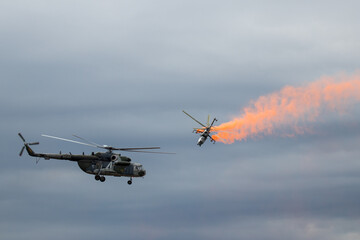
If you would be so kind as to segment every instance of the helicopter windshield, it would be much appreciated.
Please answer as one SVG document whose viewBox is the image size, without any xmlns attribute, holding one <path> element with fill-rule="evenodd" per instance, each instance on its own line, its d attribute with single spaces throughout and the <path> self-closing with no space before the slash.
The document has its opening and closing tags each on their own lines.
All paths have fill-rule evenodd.
<svg viewBox="0 0 360 240">
<path fill-rule="evenodd" d="M 142 165 L 137 165 L 136 164 L 135 169 L 139 171 L 142 170 L 143 170 L 143 169 Z"/>
</svg>

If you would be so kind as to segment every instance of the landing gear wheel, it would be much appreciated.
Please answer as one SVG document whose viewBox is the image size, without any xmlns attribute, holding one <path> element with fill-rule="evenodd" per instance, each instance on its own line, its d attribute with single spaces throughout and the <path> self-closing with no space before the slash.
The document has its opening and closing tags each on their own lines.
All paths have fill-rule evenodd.
<svg viewBox="0 0 360 240">
<path fill-rule="evenodd" d="M 101 176 L 100 179 L 101 182 L 104 182 L 106 180 L 104 176 Z"/>
<path fill-rule="evenodd" d="M 127 182 L 130 186 L 132 183 L 132 181 L 130 180 Z"/>
<path fill-rule="evenodd" d="M 95 175 L 95 180 L 98 181 L 100 180 L 100 176 L 99 175 Z"/>
</svg>

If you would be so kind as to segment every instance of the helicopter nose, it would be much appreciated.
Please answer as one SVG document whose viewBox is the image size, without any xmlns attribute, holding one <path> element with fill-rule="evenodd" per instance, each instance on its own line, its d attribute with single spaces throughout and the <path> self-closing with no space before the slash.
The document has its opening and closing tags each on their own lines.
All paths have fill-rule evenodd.
<svg viewBox="0 0 360 240">
<path fill-rule="evenodd" d="M 200 137 L 198 140 L 197 145 L 201 146 L 205 141 L 204 137 Z"/>
<path fill-rule="evenodd" d="M 142 177 L 146 175 L 146 170 L 143 170 L 139 171 L 139 176 Z"/>
</svg>

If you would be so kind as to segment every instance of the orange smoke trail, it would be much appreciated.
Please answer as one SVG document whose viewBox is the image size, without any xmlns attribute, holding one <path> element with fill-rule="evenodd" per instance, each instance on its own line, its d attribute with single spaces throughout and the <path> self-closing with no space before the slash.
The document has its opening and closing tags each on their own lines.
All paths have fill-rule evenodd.
<svg viewBox="0 0 360 240">
<path fill-rule="evenodd" d="M 282 127 L 286 127 L 292 130 L 284 135 L 291 136 L 295 134 L 302 134 L 306 132 L 306 128 L 299 126 L 300 123 L 312 122 L 316 120 L 321 112 L 325 110 L 340 111 L 347 105 L 352 102 L 360 100 L 360 73 L 349 76 L 343 74 L 335 77 L 324 77 L 303 87 L 296 87 L 288 86 L 277 92 L 265 96 L 261 96 L 258 100 L 250 103 L 250 106 L 244 108 L 242 113 L 239 117 L 213 128 L 218 133 L 212 137 L 216 140 L 230 144 L 236 140 L 241 141 L 251 137 L 273 134 Z"/>
</svg>

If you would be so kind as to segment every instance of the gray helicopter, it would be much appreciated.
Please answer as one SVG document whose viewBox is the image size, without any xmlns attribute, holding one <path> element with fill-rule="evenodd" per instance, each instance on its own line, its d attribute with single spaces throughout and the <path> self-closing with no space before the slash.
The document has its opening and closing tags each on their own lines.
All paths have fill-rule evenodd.
<svg viewBox="0 0 360 240">
<path fill-rule="evenodd" d="M 212 130 L 213 125 L 217 120 L 218 119 L 214 118 L 211 124 L 209 123 L 210 119 L 210 115 L 208 115 L 207 124 L 205 125 L 200 122 L 193 117 L 189 114 L 183 110 L 184 113 L 192 119 L 203 127 L 204 128 L 194 128 L 193 132 L 198 133 L 200 133 L 200 137 L 198 140 L 197 145 L 201 146 L 207 139 L 209 137 L 211 140 L 211 142 L 215 143 L 216 141 L 210 134 Z"/>
<path fill-rule="evenodd" d="M 143 150 L 161 149 L 158 147 L 127 148 L 117 148 L 106 145 L 100 145 L 75 135 L 74 136 L 88 143 L 47 135 L 41 135 L 46 137 L 70 142 L 108 150 L 105 152 L 99 152 L 95 153 L 93 152 L 89 155 L 82 153 L 82 155 L 68 154 L 58 153 L 60 154 L 46 153 L 37 153 L 32 150 L 31 145 L 38 145 L 40 142 L 27 143 L 21 133 L 17 133 L 24 143 L 24 145 L 19 154 L 21 157 L 25 148 L 30 156 L 39 158 L 43 158 L 46 160 L 52 159 L 73 161 L 77 162 L 80 169 L 89 174 L 95 175 L 95 180 L 103 182 L 105 181 L 105 176 L 126 177 L 130 178 L 127 183 L 131 186 L 133 177 L 143 177 L 146 175 L 146 171 L 141 164 L 131 162 L 130 158 L 114 152 L 113 151 L 141 152 L 144 153 L 169 154 L 174 154 L 172 153 L 144 151 Z"/>
</svg>

